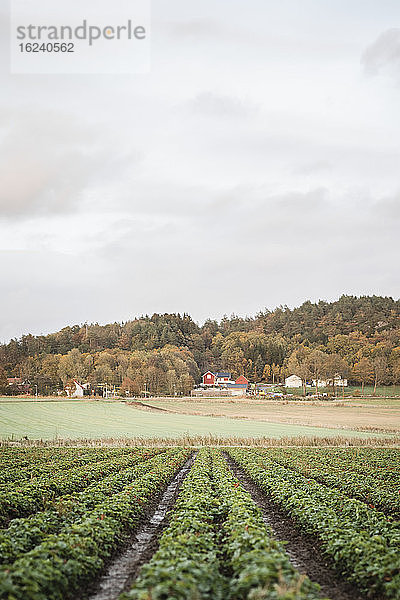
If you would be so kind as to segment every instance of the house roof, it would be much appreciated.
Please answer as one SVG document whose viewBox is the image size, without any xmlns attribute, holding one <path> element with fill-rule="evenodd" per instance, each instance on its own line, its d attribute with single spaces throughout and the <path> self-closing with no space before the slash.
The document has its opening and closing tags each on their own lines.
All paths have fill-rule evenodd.
<svg viewBox="0 0 400 600">
<path fill-rule="evenodd" d="M 237 384 L 246 384 L 246 385 L 250 382 L 242 375 L 238 377 L 235 382 Z"/>
<path fill-rule="evenodd" d="M 227 386 L 228 388 L 239 389 L 247 389 L 247 384 L 237 383 L 228 383 Z"/>
<path fill-rule="evenodd" d="M 231 373 L 227 372 L 217 372 L 215 375 L 218 377 L 230 377 L 231 375 Z"/>
</svg>

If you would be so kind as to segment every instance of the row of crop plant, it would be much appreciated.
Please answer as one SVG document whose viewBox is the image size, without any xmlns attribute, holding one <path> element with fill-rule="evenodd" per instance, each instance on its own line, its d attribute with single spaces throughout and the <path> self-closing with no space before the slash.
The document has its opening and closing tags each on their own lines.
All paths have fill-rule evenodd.
<svg viewBox="0 0 400 600">
<path fill-rule="evenodd" d="M 12 519 L 0 532 L 0 600 L 75 600 L 86 586 L 94 582 L 111 556 L 119 550 L 161 492 L 190 457 L 190 449 L 142 448 L 108 452 L 99 449 L 99 461 L 78 462 L 93 457 L 92 453 L 57 455 L 62 469 L 50 477 L 46 470 L 30 481 L 14 482 L 8 499 L 2 495 L 4 514 L 11 519 L 18 498 L 17 508 L 24 517 Z M 222 450 L 204 448 L 199 451 L 193 466 L 183 482 L 158 549 L 150 561 L 143 566 L 130 591 L 122 595 L 120 600 L 316 600 L 320 597 L 319 586 L 294 569 L 282 544 L 273 539 L 272 532 L 265 524 L 260 509 L 231 470 Z M 339 486 L 339 466 L 343 463 L 352 481 L 354 476 L 352 454 L 347 461 L 344 449 L 326 450 L 302 449 L 254 449 L 226 448 L 231 458 L 239 464 L 259 488 L 297 522 L 298 526 L 318 540 L 321 548 L 336 566 L 338 577 L 348 579 L 369 597 L 381 600 L 400 600 L 400 524 L 391 516 L 372 508 L 365 498 L 360 502 Z M 376 450 L 364 450 L 355 454 L 354 464 L 367 473 L 377 471 L 376 486 L 385 486 L 384 461 Z M 386 449 L 391 481 L 397 476 L 398 456 Z M 336 479 L 324 482 L 317 480 L 325 469 L 328 475 L 330 468 Z"/>
<path fill-rule="evenodd" d="M 69 523 L 55 534 L 46 535 L 38 545 L 18 558 L 11 564 L 2 565 L 0 569 L 0 598 L 6 600 L 59 600 L 77 597 L 84 586 L 92 581 L 101 571 L 105 562 L 123 543 L 129 531 L 135 528 L 149 504 L 159 492 L 173 477 L 188 458 L 191 451 L 183 449 L 167 450 L 155 458 L 151 466 L 145 474 L 124 486 L 121 490 L 82 512 L 79 518 Z"/>
<path fill-rule="evenodd" d="M 319 586 L 312 582 L 293 567 L 281 544 L 271 538 L 271 532 L 263 522 L 261 511 L 230 470 L 225 459 L 218 450 L 202 449 L 184 483 L 171 515 L 169 525 L 161 538 L 159 549 L 141 571 L 131 590 L 121 596 L 120 600 L 185 600 L 202 599 L 225 600 L 294 598 L 298 600 L 315 600 L 320 597 Z"/>
<path fill-rule="evenodd" d="M 48 535 L 60 533 L 84 517 L 85 513 L 106 500 L 109 497 L 123 490 L 127 485 L 143 476 L 154 468 L 158 468 L 160 463 L 160 452 L 149 450 L 141 461 L 129 467 L 107 476 L 99 482 L 94 482 L 84 490 L 75 494 L 57 497 L 44 511 L 39 511 L 28 517 L 13 519 L 7 528 L 0 530 L 0 564 L 10 564 L 44 541 Z"/>
<path fill-rule="evenodd" d="M 398 518 L 400 517 L 400 474 L 398 466 L 400 459 L 400 453 L 392 451 L 397 463 L 391 465 L 389 460 L 386 465 L 372 465 L 372 453 L 368 450 L 364 450 L 363 457 L 365 463 L 362 474 L 358 469 L 354 469 L 352 460 L 350 455 L 348 461 L 338 460 L 334 453 L 325 450 L 295 449 L 289 451 L 285 449 L 269 449 L 267 455 L 281 465 L 298 472 L 330 487 L 337 488 L 343 494 L 367 503 L 370 508 L 377 508 Z"/>
<path fill-rule="evenodd" d="M 147 459 L 149 455 L 149 449 L 137 449 L 127 455 L 123 454 L 119 459 L 115 457 L 71 468 L 51 475 L 46 473 L 42 476 L 29 481 L 19 482 L 11 488 L 9 484 L 0 484 L 0 524 L 4 525 L 11 519 L 18 517 L 26 516 L 44 508 L 50 502 L 60 495 L 76 493 L 86 488 L 93 482 L 99 481 L 108 475 Z M 153 450 L 151 454 L 161 452 L 161 450 Z"/>
<path fill-rule="evenodd" d="M 366 594 L 372 594 L 381 599 L 400 600 L 400 523 L 389 518 L 383 513 L 369 507 L 365 503 L 349 498 L 338 489 L 330 488 L 309 477 L 283 467 L 269 457 L 265 451 L 233 449 L 228 449 L 229 454 L 264 491 L 309 534 L 313 535 L 320 541 L 322 549 L 334 562 L 339 573 L 355 584 Z"/>
<path fill-rule="evenodd" d="M 51 452 L 44 453 L 42 448 L 40 454 L 33 449 L 28 450 L 30 454 L 20 461 L 19 458 L 19 450 L 14 449 L 4 457 L 4 449 L 2 449 L 0 457 L 0 484 L 14 483 L 33 480 L 45 476 L 51 475 L 77 467 L 108 460 L 114 458 L 120 458 L 124 455 L 132 454 L 132 449 L 101 449 L 101 450 L 69 448 L 67 452 L 53 449 Z"/>
</svg>

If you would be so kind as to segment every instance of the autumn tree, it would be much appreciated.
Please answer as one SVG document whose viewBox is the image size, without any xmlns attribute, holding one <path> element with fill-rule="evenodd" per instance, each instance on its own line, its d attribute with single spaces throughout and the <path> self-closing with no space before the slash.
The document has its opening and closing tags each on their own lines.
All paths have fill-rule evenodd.
<svg viewBox="0 0 400 600">
<path fill-rule="evenodd" d="M 191 391 L 194 387 L 195 383 L 194 379 L 188 374 L 184 374 L 180 379 L 179 382 L 179 390 L 181 394 L 185 396 L 189 395 Z"/>
<path fill-rule="evenodd" d="M 58 374 L 64 385 L 68 382 L 74 379 L 83 380 L 87 374 L 87 370 L 84 362 L 85 356 L 76 348 L 74 348 L 65 355 L 61 356 L 58 367 Z"/>
<path fill-rule="evenodd" d="M 126 396 L 131 396 L 136 395 L 135 392 L 135 382 L 131 379 L 129 377 L 125 377 L 122 382 L 120 390 L 121 392 L 121 396 L 125 397 Z"/>
<path fill-rule="evenodd" d="M 366 383 L 371 383 L 374 378 L 374 367 L 373 363 L 371 359 L 366 357 L 362 357 L 359 361 L 354 364 L 352 371 L 352 376 L 357 382 L 361 382 L 362 388 L 362 395 L 364 392 L 364 388 Z"/>
<path fill-rule="evenodd" d="M 291 354 L 288 361 L 288 369 L 291 373 L 296 375 L 301 378 L 303 387 L 303 395 L 306 396 L 306 387 L 307 381 L 311 376 L 309 364 L 310 349 L 302 345 Z"/>
<path fill-rule="evenodd" d="M 271 376 L 271 374 L 272 370 L 270 365 L 268 364 L 266 364 L 263 371 L 263 377 L 264 381 L 268 382 Z"/>
<path fill-rule="evenodd" d="M 4 368 L 0 366 L 0 394 L 7 394 L 9 391 L 8 381 L 7 374 Z"/>
<path fill-rule="evenodd" d="M 387 372 L 388 362 L 386 357 L 382 355 L 378 355 L 372 359 L 373 370 L 374 376 L 374 385 L 373 394 L 376 395 L 376 390 L 378 385 L 384 382 L 386 375 L 387 377 Z"/>
<path fill-rule="evenodd" d="M 306 360 L 309 376 L 315 381 L 316 391 L 317 396 L 318 394 L 319 382 L 326 370 L 327 356 L 325 353 L 317 349 L 315 349 L 307 356 Z"/>
<path fill-rule="evenodd" d="M 273 363 L 271 366 L 272 380 L 273 384 L 277 383 L 275 382 L 278 381 L 279 381 L 281 372 L 281 366 L 278 364 Z"/>
<path fill-rule="evenodd" d="M 327 354 L 324 367 L 324 374 L 328 380 L 330 380 L 332 386 L 332 390 L 333 394 L 336 394 L 336 382 L 338 377 L 345 378 L 348 374 L 349 370 L 349 366 L 347 362 L 338 354 Z M 344 391 L 344 385 L 343 387 L 343 393 Z"/>
<path fill-rule="evenodd" d="M 178 388 L 178 384 L 179 380 L 177 376 L 176 371 L 173 369 L 169 369 L 167 372 L 166 377 L 167 381 L 168 393 L 169 395 L 174 396 L 177 394 Z"/>
</svg>

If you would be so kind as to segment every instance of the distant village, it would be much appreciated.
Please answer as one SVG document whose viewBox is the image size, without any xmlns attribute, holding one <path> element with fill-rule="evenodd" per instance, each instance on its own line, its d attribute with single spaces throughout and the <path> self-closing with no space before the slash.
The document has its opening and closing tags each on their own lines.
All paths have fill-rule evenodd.
<svg viewBox="0 0 400 600">
<path fill-rule="evenodd" d="M 226 371 L 218 372 L 208 371 L 202 375 L 202 383 L 191 391 L 191 397 L 240 396 L 270 396 L 275 397 L 283 396 L 287 389 L 299 389 L 304 388 L 304 381 L 295 373 L 287 377 L 283 383 L 252 383 L 242 375 L 236 379 L 232 379 L 232 374 Z M 87 382 L 83 382 L 73 379 L 63 390 L 59 390 L 58 395 L 65 395 L 70 398 L 98 397 L 107 398 L 116 398 L 121 396 L 120 387 L 103 384 L 93 385 Z M 37 395 L 37 386 L 32 386 L 29 381 L 16 377 L 8 378 L 8 385 L 11 395 Z M 348 380 L 338 375 L 334 379 L 306 381 L 305 388 L 344 388 L 348 386 Z M 141 396 L 145 397 L 150 395 L 145 386 Z"/>
<path fill-rule="evenodd" d="M 293 374 L 285 378 L 284 384 L 267 383 L 263 382 L 259 383 L 250 383 L 243 375 L 233 381 L 230 372 L 216 372 L 208 371 L 202 375 L 202 382 L 200 386 L 192 390 L 191 396 L 203 397 L 219 395 L 222 396 L 244 396 L 248 395 L 269 396 L 284 396 L 282 388 L 287 389 L 299 389 L 303 388 L 304 382 L 299 376 Z M 334 380 L 330 379 L 324 380 L 313 380 L 305 382 L 305 388 L 328 388 L 330 387 L 343 388 L 348 386 L 348 380 L 337 375 Z"/>
</svg>

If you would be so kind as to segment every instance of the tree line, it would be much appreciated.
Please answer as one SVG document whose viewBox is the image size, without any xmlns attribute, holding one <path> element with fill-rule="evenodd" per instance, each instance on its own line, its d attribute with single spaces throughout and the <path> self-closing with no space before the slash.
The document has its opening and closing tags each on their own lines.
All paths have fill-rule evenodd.
<svg viewBox="0 0 400 600">
<path fill-rule="evenodd" d="M 336 374 L 346 377 L 355 385 L 400 384 L 400 302 L 387 297 L 371 296 L 343 296 L 335 302 L 304 303 L 298 308 L 279 307 L 272 311 L 265 310 L 252 317 L 226 316 L 218 322 L 210 319 L 200 326 L 187 314 L 161 314 L 147 315 L 124 323 L 75 325 L 45 336 L 26 335 L 0 346 L 0 393 L 8 392 L 7 377 L 21 377 L 37 387 L 39 393 L 48 394 L 64 388 L 72 379 L 98 384 L 122 387 L 122 391 L 138 395 L 145 389 L 154 394 L 185 394 L 200 381 L 201 374 L 207 370 L 229 370 L 234 378 L 243 374 L 251 381 L 280 382 L 289 374 L 296 374 L 304 380 L 334 378 Z"/>
</svg>

